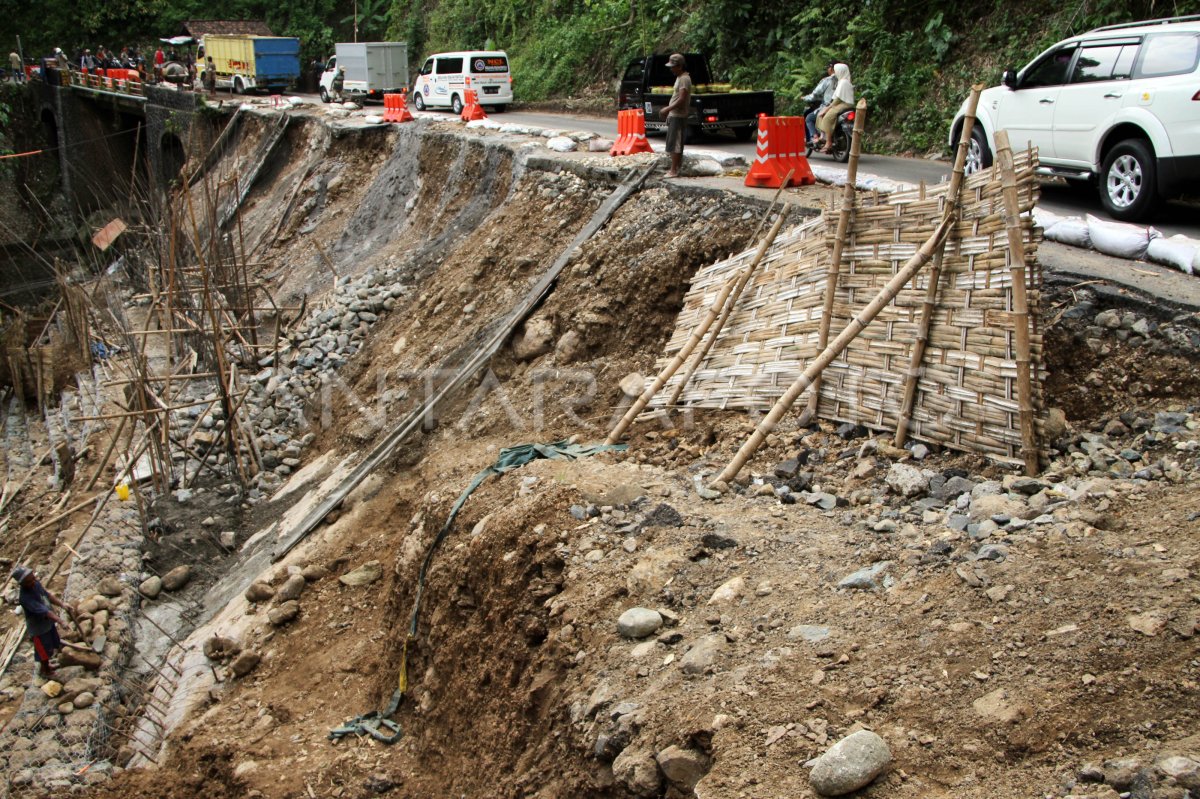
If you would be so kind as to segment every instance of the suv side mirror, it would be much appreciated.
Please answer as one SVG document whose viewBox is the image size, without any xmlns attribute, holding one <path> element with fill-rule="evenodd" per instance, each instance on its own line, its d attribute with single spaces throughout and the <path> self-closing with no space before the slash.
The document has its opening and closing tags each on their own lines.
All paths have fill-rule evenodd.
<svg viewBox="0 0 1200 799">
<path fill-rule="evenodd" d="M 1008 69 L 1003 72 L 1002 80 L 1002 84 L 1009 89 L 1016 89 L 1017 85 L 1017 76 L 1015 71 L 1011 69 Z"/>
</svg>

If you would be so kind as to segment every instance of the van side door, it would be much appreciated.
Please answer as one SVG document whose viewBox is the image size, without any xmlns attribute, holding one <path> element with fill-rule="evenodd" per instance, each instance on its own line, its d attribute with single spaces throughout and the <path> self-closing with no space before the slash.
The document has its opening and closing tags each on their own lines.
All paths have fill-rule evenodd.
<svg viewBox="0 0 1200 799">
<path fill-rule="evenodd" d="M 435 103 L 440 106 L 450 106 L 452 96 L 456 93 L 462 98 L 464 85 L 463 76 L 463 63 L 464 59 L 460 56 L 452 57 L 439 57 L 435 59 Z"/>
</svg>

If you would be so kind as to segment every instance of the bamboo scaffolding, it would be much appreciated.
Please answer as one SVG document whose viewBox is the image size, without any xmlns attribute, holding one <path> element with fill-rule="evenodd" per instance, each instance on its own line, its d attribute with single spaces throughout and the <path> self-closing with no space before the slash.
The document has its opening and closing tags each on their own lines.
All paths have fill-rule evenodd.
<svg viewBox="0 0 1200 799">
<path fill-rule="evenodd" d="M 920 371 L 925 355 L 932 320 L 938 305 L 937 300 L 945 249 L 941 247 L 936 254 L 931 268 L 917 332 L 906 377 L 906 383 L 894 439 L 894 446 L 902 447 L 906 438 L 916 396 Z M 975 123 L 978 103 L 982 86 L 978 84 L 971 89 L 956 155 L 948 196 L 955 196 L 959 194 L 964 177 L 966 151 L 970 144 Z M 923 184 L 920 192 L 923 198 L 925 193 Z M 955 237 L 953 229 L 950 236 Z"/>
<path fill-rule="evenodd" d="M 865 122 L 867 104 L 863 98 L 857 103 L 845 186 L 831 257 L 824 295 L 823 310 L 818 333 L 817 350 L 824 350 L 827 345 L 833 312 L 834 299 L 837 287 L 845 242 L 854 210 L 858 164 L 861 153 L 861 143 Z M 819 372 L 816 377 L 807 407 L 799 423 L 803 426 L 816 415 L 820 397 L 821 382 Z"/>
<path fill-rule="evenodd" d="M 753 261 L 741 275 L 733 277 L 727 282 L 710 307 L 708 313 L 692 334 L 688 342 L 668 365 L 644 391 L 631 406 L 610 433 L 605 443 L 610 445 L 618 442 L 628 427 L 654 396 L 675 373 L 697 347 L 701 340 L 723 310 L 738 285 L 744 286 L 745 281 L 757 266 L 775 239 L 787 215 L 781 213 L 772 227 L 760 244 Z"/>
<path fill-rule="evenodd" d="M 1026 475 L 1035 476 L 1040 469 L 1037 433 L 1034 422 L 1033 394 L 1030 362 L 1031 358 L 1029 310 L 1026 289 L 1026 267 L 1019 201 L 1013 155 L 1007 130 L 996 131 L 997 159 L 1002 182 L 1012 281 L 1014 340 L 1016 355 L 1019 413 L 1022 441 L 1022 451 Z"/>
</svg>

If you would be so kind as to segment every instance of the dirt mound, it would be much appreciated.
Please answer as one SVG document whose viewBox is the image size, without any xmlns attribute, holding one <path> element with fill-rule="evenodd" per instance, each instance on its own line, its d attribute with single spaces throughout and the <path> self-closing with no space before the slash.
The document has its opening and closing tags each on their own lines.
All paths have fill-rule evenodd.
<svg viewBox="0 0 1200 799">
<path fill-rule="evenodd" d="M 133 769 L 121 773 L 110 782 L 92 789 L 88 795 L 97 799 L 124 799 L 132 795 L 156 799 L 234 799 L 253 795 L 246 782 L 234 774 L 238 762 L 244 762 L 234 746 L 195 743 L 183 745 L 175 751 L 169 764 L 162 768 Z"/>
</svg>

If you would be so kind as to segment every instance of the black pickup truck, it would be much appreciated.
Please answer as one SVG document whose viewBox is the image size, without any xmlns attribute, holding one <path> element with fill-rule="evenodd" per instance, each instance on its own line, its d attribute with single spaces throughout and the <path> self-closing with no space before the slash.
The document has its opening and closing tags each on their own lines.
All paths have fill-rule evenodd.
<svg viewBox="0 0 1200 799">
<path fill-rule="evenodd" d="M 755 135 L 760 115 L 774 116 L 774 94 L 770 91 L 735 91 L 729 85 L 713 82 L 707 59 L 704 53 L 685 53 L 687 68 L 693 83 L 689 114 L 688 139 L 693 140 L 698 134 L 729 130 L 741 141 L 748 141 Z M 645 111 L 646 131 L 665 130 L 666 125 L 657 112 L 669 103 L 675 78 L 666 63 L 669 53 L 651 55 L 631 61 L 626 69 L 620 85 L 617 109 L 641 108 Z"/>
</svg>

